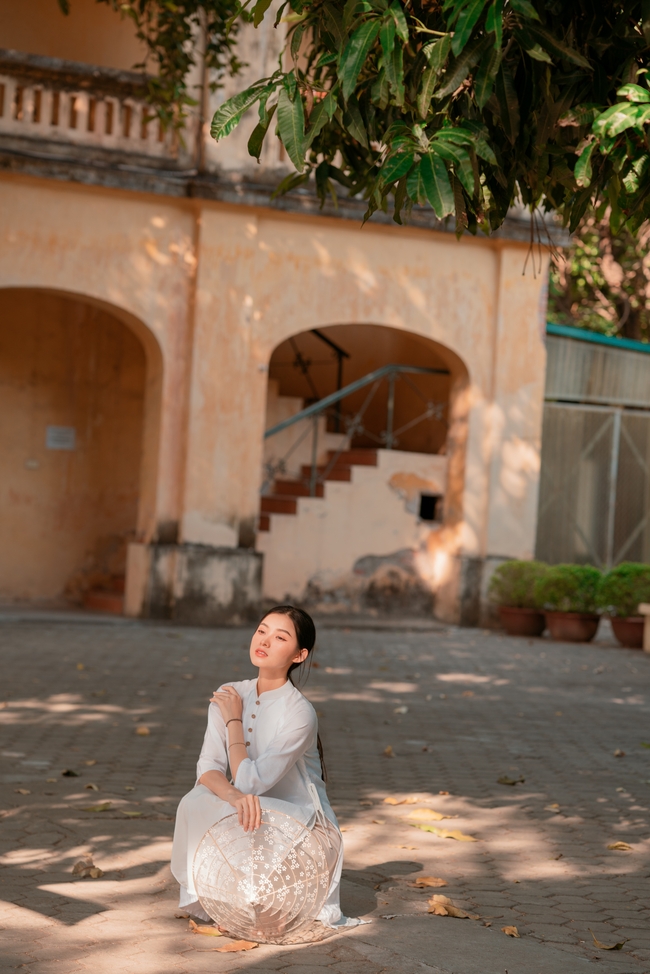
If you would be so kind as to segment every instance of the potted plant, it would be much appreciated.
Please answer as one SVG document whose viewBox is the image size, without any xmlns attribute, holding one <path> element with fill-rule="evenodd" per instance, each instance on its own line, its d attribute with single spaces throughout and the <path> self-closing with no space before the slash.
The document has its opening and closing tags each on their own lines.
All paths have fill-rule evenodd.
<svg viewBox="0 0 650 974">
<path fill-rule="evenodd" d="M 639 603 L 650 603 L 650 565 L 641 563 L 623 562 L 611 570 L 602 578 L 599 595 L 599 606 L 609 614 L 614 633 L 618 641 L 626 648 L 643 648 L 643 638 L 644 617 L 638 614 Z"/>
<path fill-rule="evenodd" d="M 509 560 L 500 565 L 492 575 L 489 588 L 489 597 L 497 605 L 502 626 L 510 636 L 540 636 L 544 630 L 546 625 L 544 614 L 538 609 L 534 593 L 536 582 L 543 577 L 547 569 L 545 564 L 537 561 Z"/>
<path fill-rule="evenodd" d="M 547 626 L 553 639 L 574 642 L 587 642 L 594 638 L 598 628 L 599 618 L 597 611 L 599 600 L 599 591 L 602 575 L 598 569 L 589 565 L 562 564 L 549 567 L 543 577 L 538 580 L 535 586 L 535 597 L 539 605 L 544 607 Z"/>
</svg>

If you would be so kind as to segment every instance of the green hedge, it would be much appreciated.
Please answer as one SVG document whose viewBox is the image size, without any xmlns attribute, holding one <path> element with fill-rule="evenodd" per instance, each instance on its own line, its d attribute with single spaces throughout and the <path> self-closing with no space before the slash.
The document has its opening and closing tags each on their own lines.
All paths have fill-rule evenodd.
<svg viewBox="0 0 650 974">
<path fill-rule="evenodd" d="M 498 605 L 516 608 L 537 608 L 537 603 L 535 599 L 535 585 L 545 574 L 549 567 L 545 563 L 534 561 L 510 560 L 502 564 L 496 569 L 491 578 L 489 588 L 489 598 Z"/>
<path fill-rule="evenodd" d="M 602 578 L 598 599 L 600 608 L 612 615 L 626 617 L 638 615 L 638 609 L 639 603 L 650 603 L 650 565 L 640 563 L 624 562 L 612 569 Z"/>
<path fill-rule="evenodd" d="M 549 567 L 544 575 L 535 584 L 535 600 L 540 607 L 549 611 L 558 611 L 584 613 L 597 612 L 600 604 L 599 598 L 602 575 L 597 568 L 587 565 L 561 564 Z"/>
</svg>

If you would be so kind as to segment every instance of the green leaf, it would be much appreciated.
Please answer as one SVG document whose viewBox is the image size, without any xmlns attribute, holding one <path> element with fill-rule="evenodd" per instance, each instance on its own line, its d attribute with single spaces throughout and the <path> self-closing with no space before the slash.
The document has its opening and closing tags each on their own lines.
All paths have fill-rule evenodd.
<svg viewBox="0 0 650 974">
<path fill-rule="evenodd" d="M 399 107 L 404 103 L 403 51 L 402 46 L 395 43 L 396 37 L 396 26 L 394 20 L 391 18 L 383 22 L 380 32 L 380 40 L 382 48 L 385 75 L 391 90 L 395 96 L 395 102 Z"/>
<path fill-rule="evenodd" d="M 442 219 L 455 211 L 454 198 L 449 176 L 444 161 L 438 156 L 428 152 L 421 160 L 419 168 L 423 185 L 427 198 L 438 218 Z"/>
<path fill-rule="evenodd" d="M 290 173 L 282 180 L 271 195 L 271 200 L 273 200 L 308 181 L 309 177 L 309 172 L 305 173 Z"/>
<path fill-rule="evenodd" d="M 380 41 L 384 57 L 384 62 L 391 56 L 394 48 L 396 35 L 396 26 L 394 20 L 391 18 L 384 21 L 380 29 Z"/>
<path fill-rule="evenodd" d="M 631 127 L 642 128 L 650 118 L 650 106 L 631 103 L 625 103 L 612 106 L 598 117 L 594 122 L 592 128 L 595 133 L 610 138 L 614 137 Z"/>
<path fill-rule="evenodd" d="M 361 25 L 354 33 L 347 45 L 341 59 L 338 72 L 341 83 L 343 97 L 347 101 L 353 91 L 368 54 L 375 41 L 380 30 L 381 24 L 379 20 L 370 20 Z"/>
<path fill-rule="evenodd" d="M 501 61 L 501 51 L 496 48 L 490 48 L 484 54 L 475 77 L 474 84 L 474 91 L 476 102 L 480 109 L 484 108 L 492 93 L 496 77 Z"/>
<path fill-rule="evenodd" d="M 623 86 L 617 90 L 617 96 L 620 97 L 627 98 L 629 102 L 642 103 L 646 103 L 650 102 L 650 91 L 635 84 L 630 83 Z"/>
<path fill-rule="evenodd" d="M 276 105 L 274 105 L 267 111 L 265 111 L 263 116 L 260 121 L 251 134 L 247 146 L 249 155 L 257 159 L 258 163 L 260 162 L 260 156 L 263 146 L 264 139 L 268 131 L 269 126 L 276 109 Z"/>
<path fill-rule="evenodd" d="M 515 12 L 527 18 L 539 21 L 540 18 L 536 10 L 530 0 L 510 0 L 510 5 Z"/>
<path fill-rule="evenodd" d="M 293 32 L 291 36 L 290 51 L 292 59 L 295 63 L 298 59 L 303 36 L 306 28 L 304 24 L 299 24 Z"/>
<path fill-rule="evenodd" d="M 496 79 L 496 92 L 500 110 L 500 118 L 507 138 L 513 145 L 517 137 L 520 120 L 519 105 L 513 79 L 507 64 L 503 61 Z"/>
<path fill-rule="evenodd" d="M 397 33 L 401 40 L 405 43 L 409 43 L 409 31 L 406 19 L 401 3 L 397 0 L 393 0 L 389 8 L 389 12 L 393 18 L 395 22 Z"/>
<path fill-rule="evenodd" d="M 338 54 L 331 52 L 326 52 L 320 56 L 316 64 L 316 69 L 320 68 L 334 62 L 338 60 Z"/>
<path fill-rule="evenodd" d="M 449 142 L 445 142 L 438 140 L 434 140 L 431 144 L 431 151 L 443 159 L 453 162 L 456 175 L 471 198 L 475 192 L 475 181 L 473 165 L 469 153 L 462 147 Z"/>
<path fill-rule="evenodd" d="M 415 203 L 425 204 L 426 200 L 426 195 L 422 179 L 421 170 L 421 162 L 410 171 L 407 177 L 407 190 L 409 198 Z"/>
<path fill-rule="evenodd" d="M 436 98 L 441 99 L 454 92 L 467 77 L 470 71 L 479 61 L 483 52 L 491 42 L 487 36 L 477 40 L 474 44 L 464 50 L 460 57 L 448 69 L 443 79 L 445 83 L 443 87 L 437 91 Z"/>
<path fill-rule="evenodd" d="M 535 60 L 552 64 L 554 64 L 549 54 L 541 48 L 540 44 L 536 44 L 527 50 L 527 54 Z"/>
<path fill-rule="evenodd" d="M 650 0 L 642 0 L 641 6 L 642 22 L 642 29 L 645 40 L 648 45 L 650 45 Z"/>
<path fill-rule="evenodd" d="M 592 142 L 585 147 L 578 158 L 574 170 L 574 175 L 577 185 L 581 187 L 588 187 L 591 183 L 593 173 L 592 171 L 591 156 L 597 144 L 596 142 Z"/>
<path fill-rule="evenodd" d="M 343 113 L 343 123 L 348 132 L 366 149 L 370 148 L 364 120 L 362 116 L 357 98 L 352 94 L 348 100 L 346 108 Z"/>
<path fill-rule="evenodd" d="M 253 19 L 253 23 L 256 28 L 262 21 L 266 12 L 271 4 L 272 0 L 257 0 L 251 11 Z"/>
<path fill-rule="evenodd" d="M 338 51 L 342 50 L 346 42 L 346 35 L 341 18 L 337 9 L 330 3 L 324 3 L 323 8 L 327 28 L 332 35 Z"/>
<path fill-rule="evenodd" d="M 413 151 L 400 152 L 388 157 L 380 169 L 380 175 L 383 185 L 389 185 L 406 175 L 414 163 L 415 157 Z"/>
<path fill-rule="evenodd" d="M 212 137 L 217 141 L 228 135 L 237 125 L 247 110 L 255 104 L 263 95 L 271 90 L 271 86 L 257 84 L 227 100 L 215 113 L 212 120 L 210 132 Z"/>
<path fill-rule="evenodd" d="M 589 61 L 572 48 L 569 47 L 549 32 L 538 25 L 528 24 L 527 29 L 546 51 L 552 54 L 570 61 L 580 67 L 590 70 L 591 66 Z"/>
<path fill-rule="evenodd" d="M 285 87 L 281 87 L 279 95 L 277 110 L 278 133 L 288 155 L 298 172 L 302 172 L 304 168 L 304 158 L 306 147 L 304 124 L 304 112 L 302 99 L 298 91 L 292 102 Z"/>
<path fill-rule="evenodd" d="M 332 118 L 337 107 L 337 101 L 334 93 L 331 91 L 326 94 L 324 98 L 318 101 L 314 107 L 309 118 L 309 128 L 306 137 L 306 149 L 310 147 L 323 128 Z"/>
<path fill-rule="evenodd" d="M 503 23 L 503 14 L 504 0 L 494 0 L 486 16 L 486 31 L 489 33 L 495 33 L 495 48 L 500 51 L 502 43 Z"/>
<path fill-rule="evenodd" d="M 482 13 L 487 1 L 488 0 L 470 0 L 464 6 L 459 15 L 451 44 L 453 53 L 458 56 L 465 47 L 471 35 L 473 29 Z"/>
<path fill-rule="evenodd" d="M 434 91 L 438 83 L 438 73 L 434 67 L 430 67 L 423 73 L 421 85 L 417 99 L 417 107 L 420 118 L 426 119 L 431 103 Z"/>
<path fill-rule="evenodd" d="M 449 34 L 446 34 L 442 37 L 428 43 L 422 49 L 430 66 L 439 74 L 443 70 L 449 53 L 451 48 L 451 38 Z"/>
</svg>

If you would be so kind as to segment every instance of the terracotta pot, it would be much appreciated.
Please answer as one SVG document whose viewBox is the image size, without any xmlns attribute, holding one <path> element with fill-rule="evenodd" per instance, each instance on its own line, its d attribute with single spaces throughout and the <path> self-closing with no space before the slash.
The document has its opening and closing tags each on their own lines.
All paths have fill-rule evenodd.
<svg viewBox="0 0 650 974">
<path fill-rule="evenodd" d="M 544 614 L 538 610 L 526 608 L 499 606 L 498 610 L 501 623 L 507 634 L 514 636 L 541 636 L 546 626 Z"/>
<path fill-rule="evenodd" d="M 632 617 L 620 617 L 612 616 L 610 619 L 614 633 L 617 639 L 623 647 L 639 649 L 643 648 L 644 616 Z"/>
<path fill-rule="evenodd" d="M 594 613 L 552 612 L 547 611 L 545 614 L 547 626 L 553 639 L 558 641 L 573 642 L 588 642 L 593 639 L 597 631 L 600 617 Z"/>
</svg>

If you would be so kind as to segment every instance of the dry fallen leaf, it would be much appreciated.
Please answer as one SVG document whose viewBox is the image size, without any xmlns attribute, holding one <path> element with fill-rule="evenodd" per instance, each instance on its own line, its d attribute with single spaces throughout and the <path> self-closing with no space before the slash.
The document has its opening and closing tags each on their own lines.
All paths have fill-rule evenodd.
<svg viewBox="0 0 650 974">
<path fill-rule="evenodd" d="M 372 821 L 373 824 L 383 825 L 386 824 L 386 820 L 374 819 Z"/>
<path fill-rule="evenodd" d="M 127 815 L 125 816 L 136 818 L 134 817 L 139 817 L 144 813 L 141 811 L 123 810 L 123 814 Z"/>
<path fill-rule="evenodd" d="M 74 866 L 72 870 L 73 875 L 79 876 L 81 878 L 92 878 L 97 879 L 104 876 L 104 872 L 98 867 L 94 865 L 92 857 L 88 855 L 84 859 L 77 862 Z"/>
<path fill-rule="evenodd" d="M 16 788 L 18 789 L 14 789 L 15 793 L 22 795 L 30 795 L 31 791 L 27 789 L 21 788 Z"/>
<path fill-rule="evenodd" d="M 85 669 L 85 667 L 83 663 L 77 663 L 76 666 L 77 670 L 81 671 Z"/>
<path fill-rule="evenodd" d="M 136 734 L 140 736 L 149 736 L 150 732 L 149 728 L 143 725 L 141 725 L 136 728 Z"/>
<path fill-rule="evenodd" d="M 409 813 L 408 818 L 424 820 L 432 820 L 439 821 L 447 818 L 451 818 L 452 816 L 443 814 L 427 808 L 413 810 Z"/>
<path fill-rule="evenodd" d="M 618 841 L 607 845 L 607 849 L 614 851 L 632 851 L 632 846 L 626 842 L 622 841 Z"/>
<path fill-rule="evenodd" d="M 519 783 L 524 783 L 525 779 L 522 777 L 515 779 L 510 778 L 504 775 L 497 779 L 497 783 L 503 785 L 514 786 Z"/>
<path fill-rule="evenodd" d="M 125 786 L 125 791 L 130 792 L 135 791 L 135 787 L 131 786 Z"/>
<path fill-rule="evenodd" d="M 471 697 L 475 696 L 475 692 L 470 690 L 467 690 L 462 692 L 462 696 L 465 697 Z"/>
<path fill-rule="evenodd" d="M 650 749 L 650 742 L 648 742 L 642 741 L 641 743 L 640 741 L 640 746 L 644 747 L 645 748 Z"/>
<path fill-rule="evenodd" d="M 442 916 L 450 916 L 456 918 L 467 918 L 475 920 L 480 919 L 479 915 L 469 913 L 455 906 L 452 901 L 448 897 L 441 895 L 433 895 L 429 901 L 429 913 Z"/>
<path fill-rule="evenodd" d="M 505 926 L 501 928 L 501 931 L 505 933 L 508 936 L 515 938 L 520 938 L 520 935 L 516 926 L 508 925 L 510 926 Z"/>
<path fill-rule="evenodd" d="M 394 757 L 392 745 L 388 745 L 383 751 L 383 755 L 387 757 Z"/>
<path fill-rule="evenodd" d="M 417 804 L 421 800 L 418 796 L 410 795 L 400 798 L 390 796 L 384 799 L 384 803 L 391 805 L 412 804 Z"/>
<path fill-rule="evenodd" d="M 218 952 L 235 952 L 251 950 L 259 946 L 257 943 L 243 940 L 238 940 L 214 949 Z"/>
<path fill-rule="evenodd" d="M 189 919 L 189 928 L 193 933 L 198 934 L 215 937 L 219 937 L 223 935 L 221 933 L 216 926 L 209 925 L 200 925 L 191 919 Z"/>
<path fill-rule="evenodd" d="M 79 775 L 77 772 L 71 769 L 64 769 L 61 773 L 62 776 L 69 777 L 78 777 Z"/>
<path fill-rule="evenodd" d="M 85 789 L 89 790 L 98 791 L 99 791 L 99 787 L 95 784 L 90 782 L 85 785 Z"/>
<path fill-rule="evenodd" d="M 465 834 L 458 830 L 450 830 L 440 829 L 432 826 L 416 823 L 408 823 L 413 827 L 420 829 L 420 830 L 432 833 L 440 837 L 454 839 L 458 841 L 468 841 L 472 842 L 479 841 L 475 838 Z"/>
<path fill-rule="evenodd" d="M 53 778 L 47 778 L 46 781 L 46 783 L 57 783 L 55 782 L 59 779 Z"/>
<path fill-rule="evenodd" d="M 614 756 L 618 758 L 620 758 L 624 757 L 626 752 L 620 749 L 616 749 L 614 752 Z"/>
<path fill-rule="evenodd" d="M 621 950 L 627 941 L 625 940 L 618 942 L 613 945 L 607 945 L 597 939 L 594 934 L 592 930 L 588 928 L 590 933 L 591 933 L 594 945 L 596 948 L 604 950 Z"/>
<path fill-rule="evenodd" d="M 84 807 L 82 810 L 89 812 L 101 812 L 105 811 L 109 809 L 111 805 L 110 801 L 91 806 Z"/>
<path fill-rule="evenodd" d="M 408 707 L 406 706 L 400 706 L 396 708 L 394 708 L 393 713 L 397 715 L 401 714 L 405 714 L 408 713 Z"/>
<path fill-rule="evenodd" d="M 411 885 L 417 888 L 422 888 L 433 887 L 435 888 L 447 886 L 447 881 L 439 877 L 427 876 L 418 877 Z"/>
<path fill-rule="evenodd" d="M 87 760 L 84 762 L 86 766 L 93 766 L 97 764 L 97 761 L 94 759 L 90 759 L 92 760 Z"/>
</svg>

